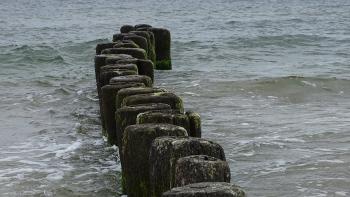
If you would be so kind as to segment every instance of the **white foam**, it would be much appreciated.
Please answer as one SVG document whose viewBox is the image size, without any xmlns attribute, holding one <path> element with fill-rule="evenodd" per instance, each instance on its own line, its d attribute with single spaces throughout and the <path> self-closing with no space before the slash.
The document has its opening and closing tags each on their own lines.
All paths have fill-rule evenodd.
<svg viewBox="0 0 350 197">
<path fill-rule="evenodd" d="M 75 142 L 66 148 L 65 149 L 56 151 L 56 157 L 64 157 L 71 152 L 72 152 L 80 147 L 82 143 L 81 142 L 80 140 L 79 140 Z"/>
<path fill-rule="evenodd" d="M 63 171 L 57 171 L 54 173 L 50 173 L 52 174 L 47 175 L 46 179 L 50 181 L 55 181 L 63 179 L 64 173 Z"/>
</svg>

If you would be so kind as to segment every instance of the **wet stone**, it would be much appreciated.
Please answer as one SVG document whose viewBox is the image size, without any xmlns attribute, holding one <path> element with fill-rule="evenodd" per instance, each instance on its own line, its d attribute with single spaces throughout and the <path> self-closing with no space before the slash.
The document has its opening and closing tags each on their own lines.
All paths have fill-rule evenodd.
<svg viewBox="0 0 350 197">
<path fill-rule="evenodd" d="M 169 104 L 172 108 L 173 109 L 178 109 L 182 114 L 184 110 L 183 106 L 183 102 L 181 98 L 175 94 L 174 93 L 166 92 L 159 92 L 157 93 L 141 94 L 129 96 L 123 99 L 122 106 L 135 105 L 139 104 L 154 103 L 164 103 Z"/>
<path fill-rule="evenodd" d="M 209 140 L 204 139 L 200 138 L 188 137 L 162 137 L 154 140 L 150 150 L 150 180 L 151 184 L 152 196 L 161 196 L 162 193 L 174 187 L 175 185 L 175 166 L 176 162 L 179 158 L 188 156 L 193 155 L 206 155 L 217 158 L 221 160 L 225 161 L 225 156 L 223 148 L 218 144 Z"/>
<path fill-rule="evenodd" d="M 120 108 L 122 103 L 124 99 L 125 98 L 129 96 L 140 94 L 152 93 L 161 92 L 166 92 L 166 90 L 164 89 L 159 88 L 143 87 L 139 87 L 135 88 L 126 88 L 118 92 L 118 94 L 116 100 L 116 107 L 119 108 Z"/>
<path fill-rule="evenodd" d="M 169 191 L 165 192 L 162 196 L 163 197 L 245 197 L 246 195 L 242 188 L 236 185 L 230 183 L 222 182 L 204 182 L 200 183 L 196 183 L 187 185 L 182 187 L 178 187 L 174 188 Z"/>
<path fill-rule="evenodd" d="M 171 38 L 170 31 L 166 29 L 162 28 L 151 28 L 149 29 L 153 32 L 155 39 L 155 45 L 156 59 L 156 63 L 155 68 L 161 70 L 170 70 L 172 69 L 171 58 Z"/>
<path fill-rule="evenodd" d="M 114 45 L 113 44 L 113 48 L 140 48 L 137 44 L 133 43 L 118 43 Z"/>
<path fill-rule="evenodd" d="M 117 70 L 130 70 L 134 71 L 138 73 L 138 68 L 136 64 L 110 64 L 108 65 L 102 66 L 100 69 L 101 73 L 102 72 Z"/>
<path fill-rule="evenodd" d="M 107 58 L 106 61 L 107 64 L 136 64 L 138 68 L 138 71 L 140 75 L 144 75 L 149 76 L 154 82 L 154 65 L 151 60 L 135 59 L 137 58 L 131 59 L 127 59 L 123 60 L 111 58 Z"/>
<path fill-rule="evenodd" d="M 154 63 L 156 62 L 155 49 L 154 40 L 154 36 L 153 32 L 143 31 L 131 31 L 130 33 L 138 35 L 143 37 L 147 40 L 148 48 L 147 53 L 149 61 L 150 60 Z"/>
<path fill-rule="evenodd" d="M 105 54 L 125 54 L 130 55 L 135 58 L 140 59 L 147 59 L 147 55 L 145 51 L 146 50 L 144 50 L 140 48 L 107 48 L 109 49 L 105 49 L 100 53 Z"/>
<path fill-rule="evenodd" d="M 134 26 L 135 29 L 142 28 L 152 28 L 152 26 L 148 24 L 138 24 Z"/>
<path fill-rule="evenodd" d="M 137 115 L 143 112 L 155 110 L 169 110 L 170 106 L 166 104 L 162 103 L 149 103 L 151 104 L 143 105 L 127 106 L 117 109 L 115 115 L 116 122 L 116 126 L 117 144 L 119 148 L 119 152 L 121 155 L 122 147 L 121 147 L 124 130 L 127 126 L 131 125 L 136 124 L 136 121 Z"/>
<path fill-rule="evenodd" d="M 125 136 L 123 139 L 123 145 L 122 174 L 127 193 L 129 197 L 150 197 L 150 186 L 149 171 L 148 171 L 150 163 L 149 160 L 149 150 L 154 139 L 161 136 L 187 136 L 187 133 L 185 129 L 181 127 L 169 124 L 140 124 L 128 126 L 125 130 Z"/>
<path fill-rule="evenodd" d="M 113 48 L 113 46 L 117 43 L 111 42 L 109 43 L 103 43 L 97 44 L 96 49 L 96 53 L 97 55 L 101 54 L 102 50 L 109 48 Z"/>
<path fill-rule="evenodd" d="M 115 102 L 116 96 L 118 92 L 119 91 L 124 88 L 135 87 L 142 87 L 146 86 L 142 83 L 118 83 L 120 84 L 112 85 L 106 85 L 102 87 L 102 111 L 105 128 L 105 134 L 107 137 L 109 143 L 115 145 L 117 144 L 116 129 L 115 113 L 116 109 Z"/>
<path fill-rule="evenodd" d="M 120 32 L 123 33 L 129 33 L 131 31 L 135 30 L 135 27 L 131 25 L 124 25 L 120 28 Z"/>
<path fill-rule="evenodd" d="M 137 118 L 137 124 L 152 123 L 166 123 L 175 125 L 180 126 L 186 129 L 186 130 L 190 137 L 190 122 L 188 116 L 182 113 L 179 113 L 179 111 L 175 111 L 159 112 L 153 111 L 151 112 L 147 112 L 139 114 Z"/>
<path fill-rule="evenodd" d="M 201 118 L 199 114 L 195 112 L 191 111 L 186 112 L 187 117 L 188 116 L 190 124 L 189 135 L 189 136 L 196 137 L 200 138 L 201 136 L 202 131 L 201 130 Z"/>
<path fill-rule="evenodd" d="M 128 35 L 123 37 L 123 40 L 130 40 L 136 43 L 140 48 L 145 50 L 146 53 L 148 53 L 148 44 L 147 39 L 141 36 L 139 36 L 135 34 L 129 33 Z"/>
<path fill-rule="evenodd" d="M 214 157 L 212 157 L 205 155 L 194 155 L 190 156 L 184 157 L 178 159 L 175 165 L 175 187 L 179 187 L 190 184 L 194 183 L 205 182 L 230 182 L 230 170 L 229 166 L 227 162 Z"/>
<path fill-rule="evenodd" d="M 147 76 L 141 75 L 127 75 L 129 76 L 124 76 L 114 77 L 111 79 L 110 80 L 110 84 L 116 84 L 122 82 L 129 82 L 144 83 L 146 87 L 152 87 L 153 84 L 151 78 Z"/>
</svg>

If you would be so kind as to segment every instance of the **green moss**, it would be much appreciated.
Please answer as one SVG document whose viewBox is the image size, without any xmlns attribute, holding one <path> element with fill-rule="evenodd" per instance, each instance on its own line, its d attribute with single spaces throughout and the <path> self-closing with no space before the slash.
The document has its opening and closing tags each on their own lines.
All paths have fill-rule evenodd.
<svg viewBox="0 0 350 197">
<path fill-rule="evenodd" d="M 160 70 L 170 70 L 172 69 L 171 60 L 169 59 L 166 60 L 156 61 L 155 69 Z"/>
</svg>

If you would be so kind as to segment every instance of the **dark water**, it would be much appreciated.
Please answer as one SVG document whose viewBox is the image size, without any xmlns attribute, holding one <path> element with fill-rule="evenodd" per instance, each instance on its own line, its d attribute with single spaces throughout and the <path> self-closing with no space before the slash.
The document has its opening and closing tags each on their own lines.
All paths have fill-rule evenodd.
<svg viewBox="0 0 350 197">
<path fill-rule="evenodd" d="M 218 142 L 224 147 L 231 169 L 232 181 L 245 188 L 249 196 L 350 196 L 350 2 L 346 0 L 323 1 L 281 0 L 183 1 L 124 1 L 12 0 L 1 0 L 0 6 L 0 196 L 114 196 L 119 194 L 119 174 L 120 168 L 115 148 L 107 145 L 101 136 L 94 80 L 93 60 L 95 44 L 109 40 L 122 24 L 150 23 L 155 26 L 169 28 L 172 33 L 172 52 L 174 71 L 156 72 L 156 84 L 176 92 L 184 98 L 186 108 L 200 112 L 203 120 L 203 136 Z"/>
</svg>

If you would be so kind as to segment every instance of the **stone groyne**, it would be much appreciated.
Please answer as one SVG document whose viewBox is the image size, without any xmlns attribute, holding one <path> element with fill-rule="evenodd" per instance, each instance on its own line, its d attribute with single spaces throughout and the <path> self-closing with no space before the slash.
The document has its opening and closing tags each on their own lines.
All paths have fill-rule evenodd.
<svg viewBox="0 0 350 197">
<path fill-rule="evenodd" d="M 96 46 L 95 66 L 96 82 L 99 100 L 102 129 L 110 144 L 118 146 L 122 172 L 122 192 L 130 197 L 195 197 L 242 197 L 246 195 L 240 187 L 230 183 L 231 176 L 229 166 L 226 160 L 223 148 L 217 143 L 201 137 L 201 119 L 198 113 L 185 110 L 182 99 L 174 93 L 155 86 L 154 70 L 171 70 L 172 66 L 170 49 L 171 43 L 170 31 L 163 28 L 156 28 L 146 24 L 134 25 L 125 25 L 120 28 L 120 33 L 113 35 L 113 42 L 107 43 L 101 43 Z"/>
</svg>

